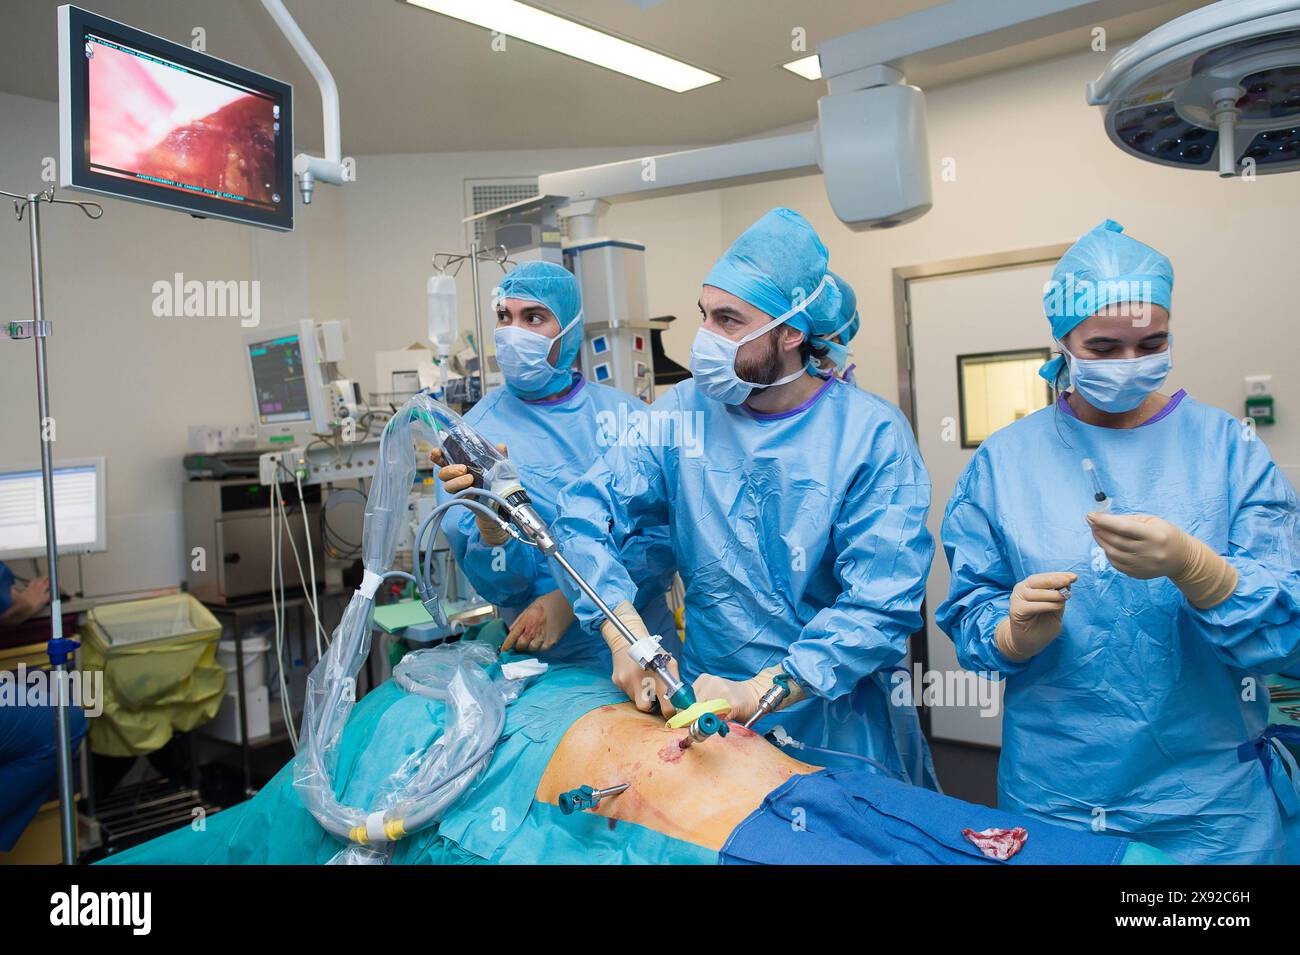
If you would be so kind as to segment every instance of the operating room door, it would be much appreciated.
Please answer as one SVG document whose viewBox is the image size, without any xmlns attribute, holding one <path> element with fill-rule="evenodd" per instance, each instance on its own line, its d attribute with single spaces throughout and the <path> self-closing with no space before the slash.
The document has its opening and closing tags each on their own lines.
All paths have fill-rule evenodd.
<svg viewBox="0 0 1300 955">
<path fill-rule="evenodd" d="M 927 587 L 927 644 L 930 669 L 940 674 L 960 671 L 951 641 L 934 623 L 934 611 L 947 596 L 950 573 L 939 533 L 944 511 L 958 478 L 976 451 L 963 447 L 962 415 L 965 409 L 971 423 L 973 377 L 970 364 L 984 356 L 1012 355 L 1052 346 L 1051 339 L 1041 308 L 1044 283 L 1050 278 L 1051 264 L 1037 263 L 979 271 L 950 272 L 906 281 L 912 348 L 912 379 L 918 442 L 934 487 L 928 525 L 936 541 L 936 552 Z M 956 692 L 946 691 L 929 710 L 931 735 L 936 738 L 1000 747 L 1002 685 L 945 680 L 944 686 L 966 688 L 964 706 Z M 959 366 L 966 355 L 967 387 L 964 403 L 959 386 Z M 968 439 L 974 441 L 980 432 L 972 422 Z M 1031 357 L 1020 357 L 1021 368 L 1028 367 Z M 996 706 L 980 705 L 980 701 L 996 700 Z"/>
</svg>

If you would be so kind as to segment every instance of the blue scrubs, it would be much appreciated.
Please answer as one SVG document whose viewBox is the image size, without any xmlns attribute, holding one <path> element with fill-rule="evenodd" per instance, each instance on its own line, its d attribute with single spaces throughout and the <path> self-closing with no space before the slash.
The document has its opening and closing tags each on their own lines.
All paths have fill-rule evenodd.
<svg viewBox="0 0 1300 955">
<path fill-rule="evenodd" d="M 9 567 L 4 563 L 0 561 L 0 614 L 6 613 L 12 605 L 12 590 L 16 579 Z"/>
<path fill-rule="evenodd" d="M 628 422 L 628 414 L 647 406 L 620 390 L 588 381 L 575 372 L 573 388 L 561 398 L 535 401 L 524 400 L 505 387 L 492 390 L 465 415 L 465 420 L 493 443 L 505 443 L 539 515 L 553 527 L 557 514 L 557 498 L 562 487 L 589 468 Z M 498 549 L 484 545 L 469 508 L 453 508 L 441 523 L 458 564 L 480 595 L 504 610 L 503 616 L 511 622 L 536 598 L 558 588 L 549 566 L 536 549 L 511 538 Z M 638 585 L 631 598 L 653 632 L 661 634 L 670 648 L 676 643 L 676 628 L 664 596 L 676 573 L 665 527 L 648 529 L 627 538 L 620 554 Z M 548 661 L 590 664 L 607 671 L 612 663 L 604 639 L 574 623 L 551 650 L 537 656 Z"/>
<path fill-rule="evenodd" d="M 57 796 L 57 746 L 54 709 L 48 705 L 9 705 L 0 705 L 0 852 L 10 851 L 42 805 Z M 69 711 L 74 753 L 85 735 L 87 726 L 83 711 L 74 705 Z"/>
<path fill-rule="evenodd" d="M 688 682 L 705 672 L 738 681 L 778 663 L 804 687 L 808 698 L 758 723 L 761 732 L 779 723 L 804 743 L 868 756 L 902 777 L 933 785 L 933 771 L 901 664 L 910 634 L 921 628 L 920 607 L 934 543 L 925 526 L 931 485 L 902 413 L 882 399 L 832 378 L 801 408 L 770 416 L 707 399 L 690 380 L 676 386 L 649 409 L 639 445 L 615 447 L 561 494 L 555 531 L 567 557 L 611 607 L 637 591 L 618 554 L 641 528 L 669 525 L 675 562 L 685 584 L 686 642 L 679 662 Z M 601 620 L 592 602 L 565 584 L 580 620 L 594 629 Z"/>
<path fill-rule="evenodd" d="M 983 442 L 960 479 L 945 514 L 941 535 L 952 571 L 950 594 L 936 615 L 966 669 L 1001 672 L 1007 681 L 999 778 L 1000 808 L 1067 824 L 1132 835 L 1187 863 L 1294 863 L 1298 818 L 1286 819 L 1258 758 L 1240 759 L 1237 748 L 1258 738 L 1267 724 L 1268 696 L 1263 677 L 1300 658 L 1300 539 L 1295 492 L 1259 441 L 1226 413 L 1179 394 L 1162 413 L 1139 428 L 1120 430 L 1084 424 L 1059 403 L 1000 430 Z M 1234 594 L 1213 609 L 1197 610 L 1168 579 L 1138 580 L 1114 570 L 1090 534 L 1084 515 L 1096 505 L 1082 459 L 1091 458 L 1117 513 L 1147 513 L 1164 518 L 1223 554 L 1241 576 Z M 1078 573 L 1060 636 L 1031 660 L 1015 663 L 998 652 L 994 635 L 1018 580 L 1052 570 Z"/>
</svg>

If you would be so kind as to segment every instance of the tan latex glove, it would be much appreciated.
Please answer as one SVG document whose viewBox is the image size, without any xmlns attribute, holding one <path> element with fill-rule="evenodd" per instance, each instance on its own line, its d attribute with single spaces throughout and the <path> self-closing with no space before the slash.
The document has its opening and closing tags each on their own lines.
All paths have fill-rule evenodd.
<svg viewBox="0 0 1300 955">
<path fill-rule="evenodd" d="M 732 704 L 727 718 L 738 723 L 744 723 L 757 712 L 761 698 L 774 684 L 774 678 L 785 672 L 782 666 L 776 665 L 759 672 L 756 676 L 744 681 L 734 681 L 704 673 L 694 682 L 693 687 L 697 700 L 703 701 L 720 698 L 728 700 Z M 805 698 L 803 689 L 792 679 L 789 683 L 790 692 L 775 710 L 780 710 Z"/>
<path fill-rule="evenodd" d="M 473 486 L 474 480 L 467 465 L 459 464 L 448 464 L 441 448 L 433 448 L 430 455 L 432 462 L 440 467 L 436 476 L 450 496 Z M 474 516 L 482 540 L 489 548 L 503 545 L 509 538 L 509 534 L 498 525 L 490 521 L 484 516 L 475 511 Z M 503 444 L 497 444 L 497 448 L 503 455 L 507 455 L 507 447 Z"/>
<path fill-rule="evenodd" d="M 1168 521 L 1147 514 L 1119 515 L 1095 511 L 1087 516 L 1094 538 L 1105 552 L 1112 566 L 1131 577 L 1139 579 L 1169 578 L 1196 608 L 1209 609 L 1224 601 L 1235 591 L 1238 581 L 1237 570 L 1205 544 Z"/>
<path fill-rule="evenodd" d="M 1062 588 L 1069 588 L 1077 579 L 1077 575 L 1069 572 L 1050 572 L 1031 575 L 1015 585 L 1011 595 L 1009 615 L 999 622 L 995 634 L 997 648 L 1008 658 L 1017 662 L 1029 659 L 1039 653 L 1061 633 L 1063 616 L 1068 596 L 1060 592 Z"/>
<path fill-rule="evenodd" d="M 650 712 L 657 697 L 663 716 L 670 717 L 675 711 L 666 693 L 666 689 L 650 670 L 642 670 L 631 656 L 629 643 L 611 622 L 605 621 L 601 626 L 601 634 L 610 650 L 612 658 L 612 681 L 626 693 L 639 711 Z M 623 601 L 614 610 L 615 614 L 638 640 L 649 636 L 648 629 L 630 601 Z M 672 673 L 679 678 L 676 660 L 671 665 Z"/>
<path fill-rule="evenodd" d="M 512 650 L 518 652 L 537 653 L 552 649 L 576 618 L 571 606 L 561 591 L 555 590 L 537 598 L 514 621 L 501 648 L 501 652 Z"/>
</svg>

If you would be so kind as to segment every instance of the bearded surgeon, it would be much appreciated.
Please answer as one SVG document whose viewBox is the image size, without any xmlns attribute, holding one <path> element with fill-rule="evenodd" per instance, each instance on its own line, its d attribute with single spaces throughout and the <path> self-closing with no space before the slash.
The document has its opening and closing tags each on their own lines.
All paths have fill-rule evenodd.
<svg viewBox="0 0 1300 955">
<path fill-rule="evenodd" d="M 922 626 L 920 608 L 934 544 L 925 526 L 931 486 L 908 425 L 897 407 L 832 375 L 823 377 L 807 371 L 831 352 L 829 337 L 844 327 L 843 293 L 828 268 L 828 251 L 810 223 L 791 209 L 776 208 L 745 230 L 705 278 L 699 301 L 702 323 L 691 351 L 692 377 L 648 408 L 645 434 L 609 450 L 561 494 L 554 528 L 566 556 L 637 637 L 648 633 L 633 604 L 638 590 L 619 556 L 628 539 L 651 528 L 667 526 L 675 563 L 685 586 L 685 635 L 680 672 L 700 700 L 725 699 L 733 721 L 746 721 L 778 680 L 790 689 L 781 709 L 755 724 L 761 733 L 779 724 L 820 763 L 870 769 L 933 786 L 933 772 L 902 665 L 910 635 Z M 613 655 L 613 679 L 642 710 L 673 711 L 662 687 L 632 660 L 626 641 L 562 572 L 556 572 L 582 624 L 602 634 Z M 687 443 L 669 425 L 693 422 L 699 440 Z"/>
</svg>

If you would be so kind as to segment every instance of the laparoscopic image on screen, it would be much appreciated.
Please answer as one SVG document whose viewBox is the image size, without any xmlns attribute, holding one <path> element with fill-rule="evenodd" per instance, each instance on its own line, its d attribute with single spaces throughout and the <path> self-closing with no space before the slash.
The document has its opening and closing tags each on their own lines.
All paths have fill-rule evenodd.
<svg viewBox="0 0 1300 955">
<path fill-rule="evenodd" d="M 271 98 L 230 83 L 136 51 L 108 39 L 90 36 L 85 44 L 89 82 L 89 165 L 95 172 L 257 205 L 274 206 L 279 108 Z"/>
</svg>

